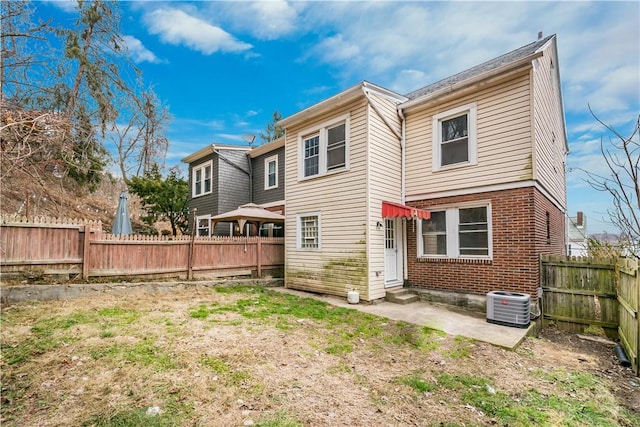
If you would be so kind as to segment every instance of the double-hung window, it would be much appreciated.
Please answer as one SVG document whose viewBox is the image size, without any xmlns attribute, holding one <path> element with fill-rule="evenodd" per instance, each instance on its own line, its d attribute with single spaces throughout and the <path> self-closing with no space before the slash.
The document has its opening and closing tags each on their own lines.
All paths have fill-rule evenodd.
<svg viewBox="0 0 640 427">
<path fill-rule="evenodd" d="M 431 218 L 427 220 L 418 221 L 418 257 L 455 258 L 492 258 L 491 235 L 491 212 L 489 203 L 473 206 L 453 207 L 437 210 L 431 210 Z"/>
<path fill-rule="evenodd" d="M 212 162 L 208 162 L 195 167 L 192 170 L 192 196 L 195 197 L 211 193 L 212 191 Z"/>
<path fill-rule="evenodd" d="M 265 175 L 264 188 L 266 190 L 276 188 L 278 187 L 278 156 L 276 155 L 265 159 L 264 164 Z"/>
<path fill-rule="evenodd" d="M 304 177 L 319 175 L 320 144 L 320 138 L 318 134 L 311 136 L 304 139 Z"/>
<path fill-rule="evenodd" d="M 309 213 L 307 214 L 301 214 L 297 216 L 297 247 L 300 249 L 320 249 L 320 213 Z"/>
<path fill-rule="evenodd" d="M 468 104 L 433 116 L 432 153 L 433 151 L 432 166 L 434 171 L 453 167 L 477 164 L 476 119 L 476 104 Z"/>
<path fill-rule="evenodd" d="M 344 123 L 327 129 L 327 170 L 333 170 L 343 168 L 346 163 L 346 128 Z"/>
<path fill-rule="evenodd" d="M 300 133 L 300 178 L 306 178 L 320 176 L 335 171 L 343 170 L 348 168 L 349 124 L 349 116 L 345 115 L 328 122 L 324 123 L 318 127 L 304 131 Z"/>
</svg>

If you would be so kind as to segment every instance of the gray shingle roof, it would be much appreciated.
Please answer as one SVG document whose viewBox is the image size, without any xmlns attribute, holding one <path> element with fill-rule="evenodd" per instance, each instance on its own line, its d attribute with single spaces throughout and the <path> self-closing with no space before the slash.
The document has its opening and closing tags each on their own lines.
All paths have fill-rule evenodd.
<svg viewBox="0 0 640 427">
<path fill-rule="evenodd" d="M 534 53 L 542 46 L 555 36 L 555 34 L 541 39 L 526 45 L 507 53 L 466 70 L 424 87 L 404 95 L 411 100 L 425 96 L 461 82 L 492 70 L 517 61 Z"/>
</svg>

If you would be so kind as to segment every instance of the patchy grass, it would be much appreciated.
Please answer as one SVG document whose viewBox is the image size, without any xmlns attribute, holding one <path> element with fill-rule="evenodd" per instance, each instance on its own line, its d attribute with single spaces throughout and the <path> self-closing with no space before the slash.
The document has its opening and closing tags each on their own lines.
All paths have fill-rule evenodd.
<svg viewBox="0 0 640 427">
<path fill-rule="evenodd" d="M 407 375 L 409 376 L 404 376 L 397 379 L 397 383 L 406 385 L 413 389 L 417 393 L 422 393 L 433 392 L 437 387 L 436 385 L 425 380 L 421 376 L 417 375 Z"/>
<path fill-rule="evenodd" d="M 609 425 L 640 426 L 637 414 L 622 407 L 612 391 L 615 384 L 598 373 L 604 362 L 594 357 L 581 355 L 581 365 L 569 346 L 529 338 L 517 352 L 507 352 L 492 346 L 402 322 L 396 322 L 345 308 L 337 308 L 319 301 L 255 287 L 232 287 L 146 295 L 106 296 L 63 302 L 15 304 L 1 312 L 2 338 L 0 423 L 4 426 L 40 425 L 45 426 L 154 426 L 239 425 L 299 427 L 309 425 L 422 425 L 426 420 L 433 425 Z"/>
</svg>

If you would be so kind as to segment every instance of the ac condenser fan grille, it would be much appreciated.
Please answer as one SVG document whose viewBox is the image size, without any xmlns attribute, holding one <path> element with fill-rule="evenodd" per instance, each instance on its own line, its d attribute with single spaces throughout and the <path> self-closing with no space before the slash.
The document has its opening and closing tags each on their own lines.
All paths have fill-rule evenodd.
<svg viewBox="0 0 640 427">
<path fill-rule="evenodd" d="M 487 294 L 487 322 L 491 323 L 520 328 L 525 328 L 529 326 L 530 322 L 530 295 L 526 294 L 503 291 L 492 291 Z"/>
</svg>

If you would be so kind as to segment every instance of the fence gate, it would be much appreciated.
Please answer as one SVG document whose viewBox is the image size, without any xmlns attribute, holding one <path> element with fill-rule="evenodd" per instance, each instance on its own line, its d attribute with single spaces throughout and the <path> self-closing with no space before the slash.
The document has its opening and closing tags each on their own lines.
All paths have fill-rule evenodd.
<svg viewBox="0 0 640 427">
<path fill-rule="evenodd" d="M 639 319 L 640 287 L 640 278 L 638 274 L 638 259 L 618 259 L 616 267 L 618 283 L 617 289 L 619 306 L 619 327 L 618 331 L 621 343 L 623 346 L 632 365 L 634 372 L 638 374 L 640 367 L 639 347 L 640 341 Z"/>
</svg>

